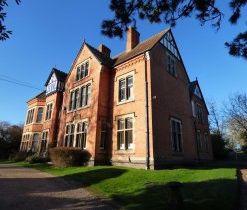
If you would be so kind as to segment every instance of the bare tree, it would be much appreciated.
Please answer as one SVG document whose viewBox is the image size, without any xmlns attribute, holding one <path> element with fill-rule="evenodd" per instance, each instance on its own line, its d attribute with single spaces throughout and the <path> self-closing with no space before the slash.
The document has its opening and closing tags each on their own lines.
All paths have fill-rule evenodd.
<svg viewBox="0 0 247 210">
<path fill-rule="evenodd" d="M 219 135 L 222 137 L 225 133 L 226 126 L 225 123 L 225 118 L 223 112 L 218 110 L 215 102 L 212 101 L 208 103 L 209 105 L 209 113 L 210 113 L 209 117 L 209 121 L 211 133 Z"/>
<path fill-rule="evenodd" d="M 242 139 L 242 145 L 243 143 L 246 144 L 247 142 L 247 94 L 245 93 L 239 94 L 241 93 L 236 93 L 238 94 L 234 94 L 231 98 L 230 96 L 229 101 L 228 107 L 226 107 L 227 121 L 228 129 L 233 136 L 237 139 L 241 141 Z"/>
</svg>

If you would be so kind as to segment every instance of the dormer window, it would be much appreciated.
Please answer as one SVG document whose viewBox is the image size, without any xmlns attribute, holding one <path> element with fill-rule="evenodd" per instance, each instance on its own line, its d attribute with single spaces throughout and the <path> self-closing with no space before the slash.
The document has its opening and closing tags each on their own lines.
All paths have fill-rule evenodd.
<svg viewBox="0 0 247 210">
<path fill-rule="evenodd" d="M 48 94 L 56 91 L 58 83 L 57 79 L 55 74 L 53 72 L 53 75 L 52 75 L 50 80 L 46 88 L 46 94 Z"/>
<path fill-rule="evenodd" d="M 87 61 L 81 64 L 77 67 L 76 77 L 76 81 L 80 80 L 87 76 L 88 74 L 89 65 L 89 61 Z"/>
<path fill-rule="evenodd" d="M 194 94 L 200 98 L 202 99 L 202 96 L 200 90 L 198 86 L 197 85 L 194 91 Z"/>
</svg>

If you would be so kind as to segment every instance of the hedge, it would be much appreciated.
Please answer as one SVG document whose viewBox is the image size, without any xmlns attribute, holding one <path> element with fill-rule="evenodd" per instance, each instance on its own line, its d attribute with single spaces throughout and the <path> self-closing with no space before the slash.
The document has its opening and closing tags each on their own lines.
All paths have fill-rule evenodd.
<svg viewBox="0 0 247 210">
<path fill-rule="evenodd" d="M 67 147 L 57 147 L 53 148 L 50 148 L 49 151 L 50 158 L 55 167 L 67 167 L 72 166 L 85 165 L 89 160 L 91 156 L 87 150 L 79 149 L 81 148 Z"/>
</svg>

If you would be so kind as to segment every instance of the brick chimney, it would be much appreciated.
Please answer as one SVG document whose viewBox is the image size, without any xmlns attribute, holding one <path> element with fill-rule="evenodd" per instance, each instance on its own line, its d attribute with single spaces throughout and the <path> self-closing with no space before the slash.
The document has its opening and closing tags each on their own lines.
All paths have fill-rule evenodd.
<svg viewBox="0 0 247 210">
<path fill-rule="evenodd" d="M 139 44 L 139 39 L 140 35 L 138 31 L 136 31 L 133 27 L 129 27 L 127 31 L 127 37 L 126 50 L 127 52 L 132 50 L 133 48 Z"/>
<path fill-rule="evenodd" d="M 98 50 L 105 55 L 109 57 L 110 57 L 111 50 L 107 47 L 105 45 L 101 44 L 100 46 L 99 44 Z"/>
</svg>

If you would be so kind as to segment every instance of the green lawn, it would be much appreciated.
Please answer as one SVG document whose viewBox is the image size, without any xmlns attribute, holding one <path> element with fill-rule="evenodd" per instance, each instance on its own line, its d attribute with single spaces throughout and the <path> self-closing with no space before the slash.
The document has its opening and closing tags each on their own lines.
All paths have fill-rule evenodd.
<svg viewBox="0 0 247 210">
<path fill-rule="evenodd" d="M 201 168 L 187 169 L 183 168 L 179 169 L 152 170 L 148 171 L 144 170 L 121 167 L 100 166 L 94 167 L 73 167 L 61 169 L 55 168 L 46 164 L 36 164 L 31 166 L 43 171 L 68 179 L 72 179 L 81 183 L 82 186 L 87 187 L 95 192 L 99 193 L 116 201 L 121 205 L 128 209 L 166 209 L 169 192 L 165 184 L 172 181 L 178 181 L 183 183 L 182 191 L 184 199 L 185 200 L 183 209 L 188 210 L 217 210 L 215 209 L 233 210 L 237 200 L 237 189 L 236 172 L 235 168 Z M 21 163 L 23 165 L 27 166 L 27 164 Z"/>
</svg>

